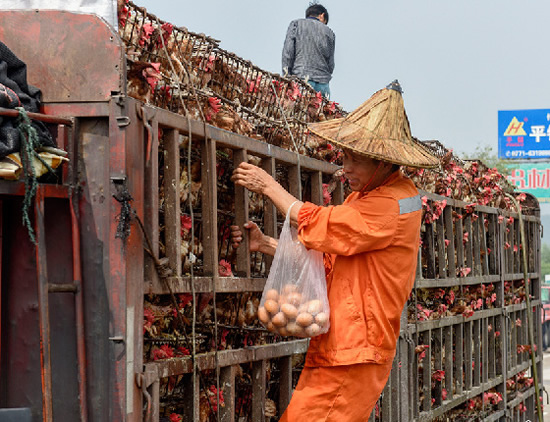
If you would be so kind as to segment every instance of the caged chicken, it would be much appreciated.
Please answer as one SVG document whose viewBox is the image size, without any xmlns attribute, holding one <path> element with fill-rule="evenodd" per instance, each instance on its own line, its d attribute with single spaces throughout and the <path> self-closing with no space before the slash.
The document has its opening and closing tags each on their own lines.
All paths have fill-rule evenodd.
<svg viewBox="0 0 550 422">
<path fill-rule="evenodd" d="M 138 61 L 129 63 L 129 69 L 127 75 L 127 95 L 142 101 L 145 103 L 150 103 L 155 89 L 159 80 L 161 79 L 159 63 L 152 63 Z"/>
</svg>

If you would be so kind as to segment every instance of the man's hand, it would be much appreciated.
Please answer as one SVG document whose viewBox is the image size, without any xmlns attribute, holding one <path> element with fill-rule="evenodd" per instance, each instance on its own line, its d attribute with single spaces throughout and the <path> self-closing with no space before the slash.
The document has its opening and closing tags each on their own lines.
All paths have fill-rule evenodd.
<svg viewBox="0 0 550 422">
<path fill-rule="evenodd" d="M 231 179 L 236 185 L 240 185 L 253 192 L 260 194 L 265 194 L 267 187 L 276 183 L 272 176 L 262 169 L 252 164 L 243 161 L 234 171 Z"/>
<path fill-rule="evenodd" d="M 257 251 L 271 255 L 274 255 L 277 244 L 277 240 L 263 234 L 263 233 L 256 224 L 251 221 L 249 221 L 242 226 L 248 231 L 249 247 L 249 252 L 255 252 Z M 243 238 L 243 232 L 239 226 L 233 225 L 230 227 L 231 235 L 231 244 L 234 249 L 238 248 L 242 242 Z"/>
<path fill-rule="evenodd" d="M 249 221 L 242 226 L 248 231 L 249 243 L 249 250 L 252 252 L 259 251 L 264 235 L 257 225 L 251 221 Z M 233 225 L 230 226 L 231 234 L 231 243 L 233 248 L 236 249 L 239 247 L 243 239 L 243 233 L 239 226 Z"/>
</svg>

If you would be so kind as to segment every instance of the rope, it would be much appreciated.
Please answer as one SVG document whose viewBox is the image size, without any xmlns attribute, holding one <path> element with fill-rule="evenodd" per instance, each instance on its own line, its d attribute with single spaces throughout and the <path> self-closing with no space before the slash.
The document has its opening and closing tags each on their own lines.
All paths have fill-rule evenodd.
<svg viewBox="0 0 550 422">
<path fill-rule="evenodd" d="M 271 87 L 273 91 L 279 108 L 284 121 L 286 129 L 287 129 L 293 143 L 295 150 L 295 151 L 298 155 L 298 162 L 299 160 L 299 153 L 297 145 L 292 132 L 284 111 L 281 104 L 282 96 L 280 100 L 277 93 L 277 90 L 273 82 L 273 80 L 271 80 Z"/>
<path fill-rule="evenodd" d="M 31 121 L 27 113 L 23 107 L 15 107 L 19 111 L 19 115 L 16 121 L 21 141 L 20 152 L 23 171 L 23 177 L 25 188 L 25 192 L 22 209 L 22 220 L 23 224 L 27 229 L 29 237 L 32 243 L 37 244 L 32 223 L 30 222 L 29 211 L 38 187 L 37 177 L 34 171 L 33 158 L 39 159 L 52 174 L 54 170 L 46 163 L 39 156 L 35 149 L 41 146 L 36 129 L 32 125 Z"/>
</svg>

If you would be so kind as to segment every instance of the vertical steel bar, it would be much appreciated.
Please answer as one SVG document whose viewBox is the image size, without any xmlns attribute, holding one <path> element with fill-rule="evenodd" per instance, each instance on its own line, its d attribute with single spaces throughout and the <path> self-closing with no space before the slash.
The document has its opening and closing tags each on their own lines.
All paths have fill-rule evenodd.
<svg viewBox="0 0 550 422">
<path fill-rule="evenodd" d="M 152 245 L 152 252 L 157 258 L 159 255 L 159 170 L 158 153 L 159 145 L 158 132 L 159 134 L 158 120 L 154 117 L 151 124 L 152 130 L 152 137 L 151 154 L 152 158 L 149 162 L 149 165 L 145 167 L 144 194 L 145 203 L 144 204 L 144 224 Z M 154 282 L 158 277 L 155 268 L 154 263 L 150 257 L 146 257 L 145 264 L 145 279 Z M 144 112 L 149 109 L 144 108 Z"/>
<path fill-rule="evenodd" d="M 117 101 L 113 99 L 110 103 L 109 128 L 109 160 L 108 171 L 111 178 L 110 193 L 112 198 L 110 202 L 109 213 L 103 221 L 108 227 L 108 258 L 107 293 L 109 300 L 110 357 L 109 361 L 111 382 L 109 394 L 110 414 L 112 420 L 124 421 L 129 406 L 133 406 L 132 400 L 135 396 L 128 391 L 134 389 L 133 380 L 131 385 L 129 377 L 128 357 L 134 353 L 127 353 L 127 348 L 130 344 L 133 349 L 133 342 L 128 342 L 127 287 L 127 262 L 129 257 L 125 242 L 118 234 L 119 227 L 116 216 L 120 214 L 122 206 L 114 197 L 119 193 L 119 188 L 126 188 L 127 178 L 127 163 L 128 155 L 126 137 L 126 128 L 122 128 L 118 125 L 117 117 L 123 117 L 128 108 L 128 101 Z"/>
<path fill-rule="evenodd" d="M 69 162 L 63 165 L 62 172 L 62 182 L 72 186 L 74 183 L 74 177 L 73 179 L 74 171 L 74 164 L 72 161 L 75 155 L 71 154 L 75 147 L 74 142 L 69 142 L 69 133 L 70 129 L 65 125 L 58 125 L 57 143 L 57 147 L 63 150 L 67 150 L 69 154 Z"/>
<path fill-rule="evenodd" d="M 182 240 L 181 235 L 180 180 L 180 160 L 179 133 L 177 129 L 173 129 L 168 132 L 165 140 L 164 163 L 165 230 L 166 256 L 168 257 L 172 271 L 174 276 L 181 276 L 182 272 L 181 244 Z"/>
<path fill-rule="evenodd" d="M 69 201 L 71 215 L 72 235 L 73 273 L 73 281 L 77 288 L 75 295 L 75 307 L 76 329 L 78 376 L 79 394 L 80 418 L 81 422 L 86 422 L 88 417 L 87 404 L 87 393 L 86 386 L 87 382 L 86 367 L 87 363 L 86 356 L 85 322 L 84 321 L 84 303 L 82 289 L 81 254 L 80 247 L 80 227 L 75 208 L 75 204 L 71 194 Z"/>
<path fill-rule="evenodd" d="M 42 411 L 43 421 L 48 422 L 53 422 L 52 385 L 52 373 L 50 349 L 50 332 L 47 265 L 46 246 L 44 219 L 44 196 L 43 189 L 39 187 L 35 196 L 35 220 L 37 276 L 39 318 L 40 342 L 41 377 L 42 387 Z"/>
</svg>

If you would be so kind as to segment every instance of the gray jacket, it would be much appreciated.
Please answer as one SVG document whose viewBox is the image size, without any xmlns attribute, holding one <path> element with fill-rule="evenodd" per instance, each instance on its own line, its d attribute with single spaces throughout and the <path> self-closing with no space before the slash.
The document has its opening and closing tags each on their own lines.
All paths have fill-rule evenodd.
<svg viewBox="0 0 550 422">
<path fill-rule="evenodd" d="M 282 54 L 282 67 L 288 69 L 288 73 L 304 79 L 308 79 L 319 83 L 328 83 L 331 79 L 334 68 L 335 34 L 327 25 L 315 18 L 306 18 L 292 21 L 288 28 Z"/>
</svg>

